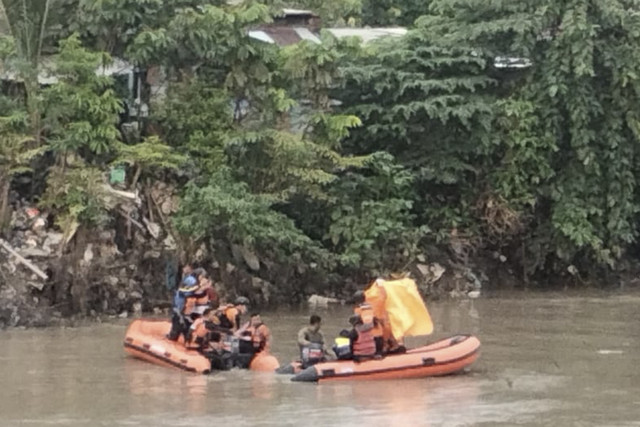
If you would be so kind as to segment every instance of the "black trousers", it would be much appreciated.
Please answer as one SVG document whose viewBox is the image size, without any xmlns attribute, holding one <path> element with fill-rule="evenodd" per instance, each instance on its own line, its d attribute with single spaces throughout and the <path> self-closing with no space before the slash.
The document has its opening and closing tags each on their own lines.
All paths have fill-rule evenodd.
<svg viewBox="0 0 640 427">
<path fill-rule="evenodd" d="M 189 329 L 191 324 L 190 319 L 186 318 L 175 313 L 173 313 L 171 320 L 171 329 L 167 337 L 168 339 L 173 341 L 177 341 L 180 335 L 183 334 L 186 342 Z M 180 319 L 184 319 L 182 323 Z"/>
</svg>

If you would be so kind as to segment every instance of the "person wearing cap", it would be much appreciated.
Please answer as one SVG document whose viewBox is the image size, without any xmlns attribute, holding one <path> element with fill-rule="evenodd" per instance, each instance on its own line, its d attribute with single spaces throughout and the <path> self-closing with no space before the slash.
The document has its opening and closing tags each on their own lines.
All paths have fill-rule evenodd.
<svg viewBox="0 0 640 427">
<path fill-rule="evenodd" d="M 173 301 L 172 326 L 167 338 L 172 341 L 177 341 L 180 335 L 184 333 L 185 341 L 191 324 L 191 319 L 184 313 L 187 298 L 193 295 L 198 287 L 197 280 L 193 275 L 189 273 L 183 279 L 181 285 L 175 292 Z"/>
</svg>

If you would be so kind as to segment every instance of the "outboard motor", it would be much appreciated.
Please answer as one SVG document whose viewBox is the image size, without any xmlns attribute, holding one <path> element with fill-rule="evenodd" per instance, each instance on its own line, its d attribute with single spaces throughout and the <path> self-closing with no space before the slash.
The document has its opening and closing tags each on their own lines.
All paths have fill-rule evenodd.
<svg viewBox="0 0 640 427">
<path fill-rule="evenodd" d="M 301 348 L 301 359 L 303 368 L 319 363 L 325 360 L 324 356 L 323 345 L 315 343 L 312 343 L 309 345 Z"/>
</svg>

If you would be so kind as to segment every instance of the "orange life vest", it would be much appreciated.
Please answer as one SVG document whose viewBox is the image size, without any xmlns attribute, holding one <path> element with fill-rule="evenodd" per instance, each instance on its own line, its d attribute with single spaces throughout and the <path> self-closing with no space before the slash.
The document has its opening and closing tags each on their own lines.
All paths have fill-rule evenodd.
<svg viewBox="0 0 640 427">
<path fill-rule="evenodd" d="M 359 315 L 362 321 L 362 329 L 370 330 L 375 337 L 379 337 L 383 336 L 383 327 L 379 319 L 374 316 L 374 311 L 372 305 L 365 302 L 361 304 L 354 310 L 355 314 Z"/>
<path fill-rule="evenodd" d="M 221 327 L 233 330 L 237 330 L 239 326 L 240 315 L 238 309 L 234 305 L 230 304 L 220 308 L 219 311 L 220 315 L 218 317 L 220 320 L 220 325 Z"/>
<path fill-rule="evenodd" d="M 194 312 L 196 312 L 200 314 L 202 314 L 206 308 L 209 308 L 210 304 L 210 299 L 207 293 L 203 291 L 203 293 L 200 297 L 195 297 L 194 306 Z"/>
<path fill-rule="evenodd" d="M 189 315 L 194 313 L 201 314 L 208 305 L 209 299 L 205 292 L 205 294 L 201 296 L 190 296 L 186 298 L 185 305 L 183 311 L 184 315 Z"/>
<path fill-rule="evenodd" d="M 206 336 L 208 332 L 205 323 L 205 319 L 199 316 L 193 323 L 190 328 L 191 333 L 189 342 L 186 344 L 187 348 L 195 349 L 200 348 L 202 342 Z"/>
<path fill-rule="evenodd" d="M 269 339 L 271 334 L 269 328 L 264 324 L 262 323 L 257 326 L 258 327 L 250 326 L 246 328 L 247 335 L 250 334 L 253 347 L 256 352 L 264 350 L 268 344 Z"/>
<path fill-rule="evenodd" d="M 373 356 L 376 354 L 376 350 L 375 339 L 372 330 L 358 330 L 360 328 L 357 328 L 358 334 L 358 338 L 353 342 L 353 356 Z"/>
</svg>

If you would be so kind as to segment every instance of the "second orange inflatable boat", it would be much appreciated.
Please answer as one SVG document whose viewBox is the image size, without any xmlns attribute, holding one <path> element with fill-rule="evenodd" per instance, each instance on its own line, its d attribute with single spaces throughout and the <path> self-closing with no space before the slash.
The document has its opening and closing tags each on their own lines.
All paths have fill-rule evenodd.
<svg viewBox="0 0 640 427">
<path fill-rule="evenodd" d="M 292 378 L 293 381 L 310 382 L 321 382 L 345 380 L 369 380 L 415 378 L 445 375 L 459 372 L 474 362 L 479 354 L 480 342 L 476 337 L 467 335 L 458 335 L 434 343 L 430 345 L 410 350 L 402 354 L 389 355 L 381 359 L 374 359 L 357 362 L 350 360 L 335 361 L 316 364 L 300 372 Z"/>
<path fill-rule="evenodd" d="M 182 338 L 177 342 L 171 341 L 165 338 L 171 328 L 171 324 L 168 320 L 140 319 L 132 321 L 126 333 L 124 343 L 125 351 L 131 355 L 158 365 L 177 368 L 190 372 L 208 374 L 211 370 L 211 362 L 198 351 L 186 349 L 182 342 Z M 254 356 L 248 368 L 255 371 L 273 372 L 279 365 L 276 358 L 270 354 L 261 352 Z"/>
</svg>

